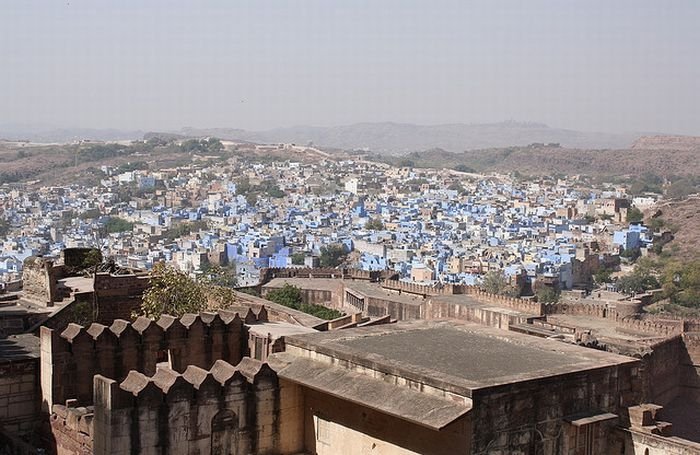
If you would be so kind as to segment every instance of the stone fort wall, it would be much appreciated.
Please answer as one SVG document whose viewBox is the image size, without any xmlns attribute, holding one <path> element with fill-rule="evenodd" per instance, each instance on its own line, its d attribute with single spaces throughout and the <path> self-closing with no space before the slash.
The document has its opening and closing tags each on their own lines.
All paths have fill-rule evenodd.
<svg viewBox="0 0 700 455">
<path fill-rule="evenodd" d="M 125 319 L 130 320 L 133 312 L 138 309 L 142 302 L 142 298 L 144 291 L 148 288 L 150 281 L 147 273 L 139 274 L 115 275 L 108 273 L 96 273 L 94 277 L 94 289 L 96 301 L 98 304 L 96 312 L 96 321 L 105 324 L 109 324 L 116 319 Z"/>
<path fill-rule="evenodd" d="M 171 316 L 162 316 L 157 322 L 141 317 L 132 323 L 125 320 L 115 320 L 109 327 L 95 322 L 87 328 L 72 323 L 61 332 L 45 327 L 41 328 L 41 354 L 42 408 L 48 412 L 53 404 L 62 403 L 69 399 L 77 399 L 83 406 L 92 403 L 93 395 L 92 377 L 99 374 L 122 381 L 132 369 L 150 375 L 155 374 L 157 363 L 168 362 L 176 372 L 183 372 L 187 366 L 192 365 L 203 368 L 210 368 L 214 361 L 221 359 L 236 365 L 247 352 L 247 333 L 243 320 L 236 314 L 223 312 L 215 314 L 186 315 L 179 319 Z M 266 310 L 261 310 L 256 316 L 250 309 L 245 322 L 267 321 Z"/>
<path fill-rule="evenodd" d="M 383 274 L 382 272 L 377 272 L 365 271 L 357 269 L 316 268 L 297 268 L 289 267 L 287 268 L 263 268 L 260 272 L 260 283 L 265 284 L 275 278 L 324 278 L 351 279 L 371 281 L 379 281 Z"/>
<path fill-rule="evenodd" d="M 277 376 L 267 364 L 246 357 L 235 366 L 222 360 L 216 361 L 209 370 L 190 365 L 182 374 L 169 369 L 160 369 L 150 377 L 133 370 L 121 383 L 98 374 L 94 379 L 94 416 L 92 423 L 94 454 L 112 455 L 155 452 L 173 454 L 210 453 L 276 453 L 280 444 L 279 391 Z"/>
<path fill-rule="evenodd" d="M 50 259 L 38 257 L 31 257 L 24 260 L 22 277 L 24 297 L 45 306 L 52 306 L 54 301 L 60 300 L 57 288 L 57 281 L 62 275 L 60 266 L 54 266 L 54 262 Z"/>
</svg>

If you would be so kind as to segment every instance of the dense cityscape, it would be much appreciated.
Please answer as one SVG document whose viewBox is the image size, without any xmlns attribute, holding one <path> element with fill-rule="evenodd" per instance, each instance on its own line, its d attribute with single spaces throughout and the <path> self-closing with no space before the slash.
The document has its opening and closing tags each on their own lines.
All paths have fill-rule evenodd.
<svg viewBox="0 0 700 455">
<path fill-rule="evenodd" d="M 0 36 L 0 455 L 700 455 L 700 52 L 700 2 L 689 0 L 584 1 L 272 1 L 4 0 Z"/>
<path fill-rule="evenodd" d="M 0 205 L 10 226 L 1 244 L 0 279 L 6 283 L 20 278 L 24 259 L 31 256 L 58 256 L 64 248 L 95 247 L 120 266 L 147 269 L 163 260 L 194 277 L 210 264 L 235 267 L 240 287 L 258 283 L 260 268 L 343 265 L 368 271 L 393 270 L 404 280 L 426 284 L 444 283 L 481 284 L 487 272 L 502 272 L 511 282 L 534 289 L 539 281 L 562 290 L 593 287 L 593 274 L 602 269 L 619 269 L 619 259 L 644 255 L 662 241 L 662 231 L 643 226 L 641 212 L 654 205 L 659 194 L 629 197 L 624 186 L 609 184 L 592 185 L 580 177 L 518 179 L 512 175 L 481 175 L 453 170 L 398 167 L 367 161 L 320 159 L 310 164 L 291 160 L 266 163 L 237 157 L 211 165 L 201 164 L 168 169 L 123 170 L 132 166 L 101 166 L 104 177 L 96 187 L 74 185 L 45 187 L 18 185 L 0 191 Z M 321 253 L 342 245 L 343 254 L 333 258 Z M 588 265 L 595 256 L 596 265 Z"/>
</svg>

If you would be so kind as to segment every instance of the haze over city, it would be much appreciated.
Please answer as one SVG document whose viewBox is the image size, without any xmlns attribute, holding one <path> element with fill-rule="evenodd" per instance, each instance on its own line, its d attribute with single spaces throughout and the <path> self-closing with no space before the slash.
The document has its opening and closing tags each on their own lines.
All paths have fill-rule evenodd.
<svg viewBox="0 0 700 455">
<path fill-rule="evenodd" d="M 700 454 L 700 0 L 458 0 L 256 1 L 214 0 L 4 0 L 0 12 L 0 454 L 94 455 L 419 455 L 681 455 Z"/>
<path fill-rule="evenodd" d="M 383 1 L 335 2 L 313 1 L 232 2 L 226 1 L 26 1 L 12 0 L 3 3 L 0 51 L 4 69 L 0 74 L 0 125 L 11 128 L 108 128 L 175 131 L 183 127 L 229 127 L 257 130 L 296 125 L 326 126 L 385 121 L 425 124 L 498 122 L 513 119 L 584 131 L 651 132 L 698 135 L 700 62 L 696 46 L 700 39 L 700 3 L 693 1 L 481 1 L 471 2 Z"/>
</svg>

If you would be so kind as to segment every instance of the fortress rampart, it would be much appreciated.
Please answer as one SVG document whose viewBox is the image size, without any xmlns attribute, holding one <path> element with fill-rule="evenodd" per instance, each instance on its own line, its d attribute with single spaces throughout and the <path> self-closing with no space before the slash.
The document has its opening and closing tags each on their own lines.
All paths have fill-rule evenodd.
<svg viewBox="0 0 700 455">
<path fill-rule="evenodd" d="M 271 453 L 279 444 L 280 429 L 278 420 L 279 392 L 277 376 L 267 364 L 246 357 L 235 365 L 219 359 L 208 369 L 189 365 L 181 374 L 169 368 L 161 368 L 151 376 L 133 370 L 120 382 L 98 374 L 94 379 L 94 410 L 93 429 L 95 454 L 129 454 L 136 450 L 140 453 L 158 452 L 172 454 L 209 453 Z"/>
<path fill-rule="evenodd" d="M 267 312 L 263 308 L 256 314 L 250 309 L 243 320 L 237 313 L 223 312 L 216 313 L 188 314 L 179 319 L 171 316 L 163 316 L 156 322 L 141 316 L 132 323 L 117 318 L 110 326 L 94 323 L 87 328 L 71 323 L 62 332 L 44 327 L 41 328 L 42 407 L 48 412 L 54 404 L 75 398 L 83 405 L 91 404 L 93 397 L 92 377 L 98 374 L 121 381 L 133 370 L 149 375 L 154 374 L 158 363 L 168 363 L 174 371 L 182 373 L 190 365 L 209 369 L 216 360 L 223 360 L 236 365 L 247 353 L 247 335 L 244 323 L 263 322 L 267 320 Z"/>
</svg>

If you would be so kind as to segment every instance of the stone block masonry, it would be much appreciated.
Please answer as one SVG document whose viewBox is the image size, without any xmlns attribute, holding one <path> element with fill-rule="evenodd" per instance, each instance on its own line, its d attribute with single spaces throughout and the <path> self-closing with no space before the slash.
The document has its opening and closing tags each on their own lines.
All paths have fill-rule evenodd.
<svg viewBox="0 0 700 455">
<path fill-rule="evenodd" d="M 38 412 L 38 396 L 37 377 L 38 363 L 37 359 L 31 359 L 7 363 L 0 365 L 0 424 L 6 432 L 16 435 L 25 435 L 33 432 Z"/>
<path fill-rule="evenodd" d="M 100 375 L 94 377 L 93 451 L 98 455 L 126 455 L 134 453 L 158 453 L 179 454 L 204 453 L 278 453 L 280 427 L 277 417 L 279 406 L 279 389 L 277 375 L 267 364 L 246 357 L 235 366 L 219 359 L 209 370 L 190 365 L 181 374 L 169 368 L 161 368 L 151 377 L 132 370 L 121 383 Z"/>
<path fill-rule="evenodd" d="M 243 323 L 267 322 L 267 312 L 263 308 L 256 315 L 251 309 L 243 320 L 238 314 L 223 311 L 219 313 L 188 314 L 179 319 L 171 316 L 162 316 L 157 322 L 141 317 L 132 323 L 124 320 L 115 320 L 109 327 L 96 323 L 87 328 L 71 323 L 63 332 L 41 327 L 41 370 L 42 408 L 48 412 L 54 404 L 63 404 L 66 400 L 75 398 L 83 405 L 91 405 L 93 397 L 93 376 L 98 374 L 121 381 L 133 370 L 149 375 L 155 374 L 158 363 L 166 362 L 176 371 L 182 373 L 190 364 L 202 368 L 209 368 L 219 359 L 236 364 L 247 354 L 247 331 Z"/>
</svg>

